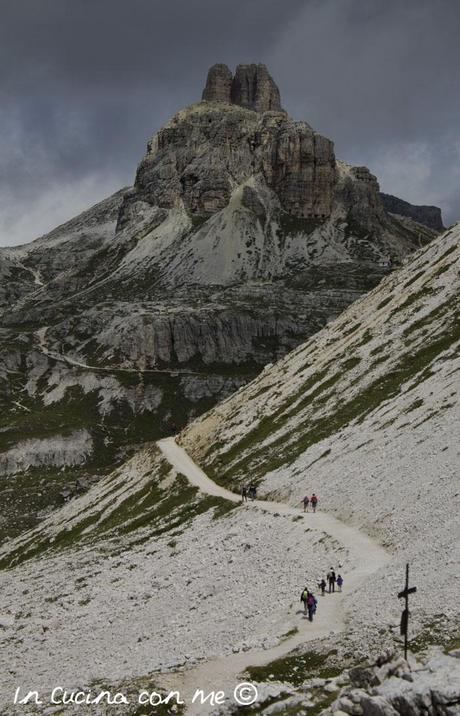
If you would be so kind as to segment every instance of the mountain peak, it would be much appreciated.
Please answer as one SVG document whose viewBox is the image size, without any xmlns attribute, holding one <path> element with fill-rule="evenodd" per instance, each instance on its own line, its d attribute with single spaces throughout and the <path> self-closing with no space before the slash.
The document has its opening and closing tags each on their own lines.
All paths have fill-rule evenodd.
<svg viewBox="0 0 460 716">
<path fill-rule="evenodd" d="M 208 72 L 206 84 L 202 94 L 202 100 L 210 102 L 222 102 L 238 105 L 258 112 L 273 111 L 278 112 L 282 111 L 279 89 L 264 64 L 238 64 L 234 76 L 227 65 L 219 63 L 212 66 Z"/>
</svg>

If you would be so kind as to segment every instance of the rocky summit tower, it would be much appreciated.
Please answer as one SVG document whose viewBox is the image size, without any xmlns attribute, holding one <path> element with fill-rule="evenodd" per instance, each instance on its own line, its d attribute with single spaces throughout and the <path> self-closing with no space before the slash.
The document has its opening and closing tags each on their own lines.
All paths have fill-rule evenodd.
<svg viewBox="0 0 460 716">
<path fill-rule="evenodd" d="M 337 168 L 332 141 L 314 131 L 306 122 L 294 121 L 281 107 L 280 92 L 264 64 L 238 65 L 234 75 L 225 64 L 216 64 L 210 68 L 201 101 L 177 114 L 150 142 L 146 156 L 139 166 L 135 184 L 136 194 L 126 199 L 119 226 L 125 226 L 133 199 L 168 208 L 182 201 L 190 216 L 208 218 L 228 205 L 236 182 L 241 185 L 253 178 L 260 189 L 264 187 L 274 194 L 282 209 L 288 216 L 305 219 L 327 219 L 332 213 L 334 189 L 337 183 Z M 257 192 L 256 188 L 247 188 L 245 194 Z"/>
<path fill-rule="evenodd" d="M 211 102 L 215 101 L 235 104 L 258 112 L 273 111 L 282 112 L 279 89 L 264 64 L 238 64 L 234 76 L 226 64 L 215 64 L 209 69 L 206 85 L 202 95 L 203 100 Z"/>
</svg>

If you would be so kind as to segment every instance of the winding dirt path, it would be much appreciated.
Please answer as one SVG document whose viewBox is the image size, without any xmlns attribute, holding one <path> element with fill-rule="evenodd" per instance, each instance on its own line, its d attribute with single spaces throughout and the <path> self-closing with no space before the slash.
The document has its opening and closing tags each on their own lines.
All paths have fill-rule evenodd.
<svg viewBox="0 0 460 716">
<path fill-rule="evenodd" d="M 141 374 L 169 374 L 174 376 L 183 375 L 206 376 L 209 374 L 183 369 L 156 369 L 126 368 L 114 366 L 109 367 L 92 365 L 81 362 L 65 354 L 50 350 L 48 347 L 46 333 L 47 335 L 48 325 L 37 330 L 35 334 L 38 340 L 38 345 L 41 352 L 56 361 L 75 367 L 77 367 L 94 372 L 100 372 L 112 374 L 120 373 Z"/>
<path fill-rule="evenodd" d="M 206 692 L 222 689 L 227 695 L 231 695 L 236 684 L 243 680 L 237 677 L 250 666 L 261 666 L 286 655 L 301 644 L 342 631 L 345 623 L 343 595 L 337 593 L 332 597 L 319 597 L 318 612 L 313 623 L 304 618 L 299 618 L 298 633 L 268 650 L 257 650 L 227 655 L 199 665 L 190 669 L 165 678 L 166 689 L 178 689 L 188 702 L 186 714 L 200 714 L 213 713 L 213 710 L 199 704 L 190 704 L 191 696 L 198 687 Z M 328 534 L 344 546 L 349 554 L 346 577 L 346 593 L 356 590 L 365 580 L 389 561 L 390 556 L 384 549 L 367 535 L 323 512 L 307 513 L 308 527 Z M 158 441 L 158 447 L 171 465 L 204 493 L 236 502 L 241 502 L 241 497 L 214 483 L 177 443 L 173 437 Z M 245 504 L 245 508 L 291 516 L 304 516 L 302 511 L 287 504 L 255 499 Z"/>
</svg>

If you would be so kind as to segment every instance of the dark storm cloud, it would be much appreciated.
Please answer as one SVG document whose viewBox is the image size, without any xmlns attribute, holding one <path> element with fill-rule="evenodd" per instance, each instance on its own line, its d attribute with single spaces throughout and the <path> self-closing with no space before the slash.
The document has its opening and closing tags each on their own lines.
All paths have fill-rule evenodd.
<svg viewBox="0 0 460 716">
<path fill-rule="evenodd" d="M 284 105 L 297 118 L 302 118 L 335 140 L 337 153 L 344 160 L 371 166 L 386 190 L 415 202 L 439 203 L 449 222 L 459 217 L 460 94 L 458 85 L 459 45 L 456 37 L 460 5 L 453 0 L 125 0 L 1 0 L 0 35 L 0 244 L 14 243 L 31 238 L 120 187 L 131 182 L 148 137 L 179 108 L 199 98 L 208 66 L 220 60 L 233 66 L 239 62 L 266 61 L 281 89 Z"/>
</svg>

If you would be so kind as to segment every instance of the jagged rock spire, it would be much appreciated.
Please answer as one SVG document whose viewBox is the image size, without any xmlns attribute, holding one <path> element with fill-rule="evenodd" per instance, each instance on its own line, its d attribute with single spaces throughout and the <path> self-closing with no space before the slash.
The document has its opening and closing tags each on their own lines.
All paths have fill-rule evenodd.
<svg viewBox="0 0 460 716">
<path fill-rule="evenodd" d="M 237 65 L 234 77 L 226 64 L 215 64 L 209 69 L 206 85 L 201 98 L 206 101 L 232 103 L 260 112 L 271 111 L 282 111 L 279 89 L 264 64 Z"/>
<path fill-rule="evenodd" d="M 251 64 L 249 65 L 238 65 L 232 82 L 231 99 L 233 103 L 261 112 L 268 111 L 281 111 L 281 105 L 279 89 L 264 64 Z"/>
<path fill-rule="evenodd" d="M 208 72 L 206 85 L 201 98 L 206 101 L 218 101 L 228 103 L 231 101 L 231 88 L 233 77 L 232 73 L 227 65 L 218 63 L 212 66 Z"/>
</svg>

